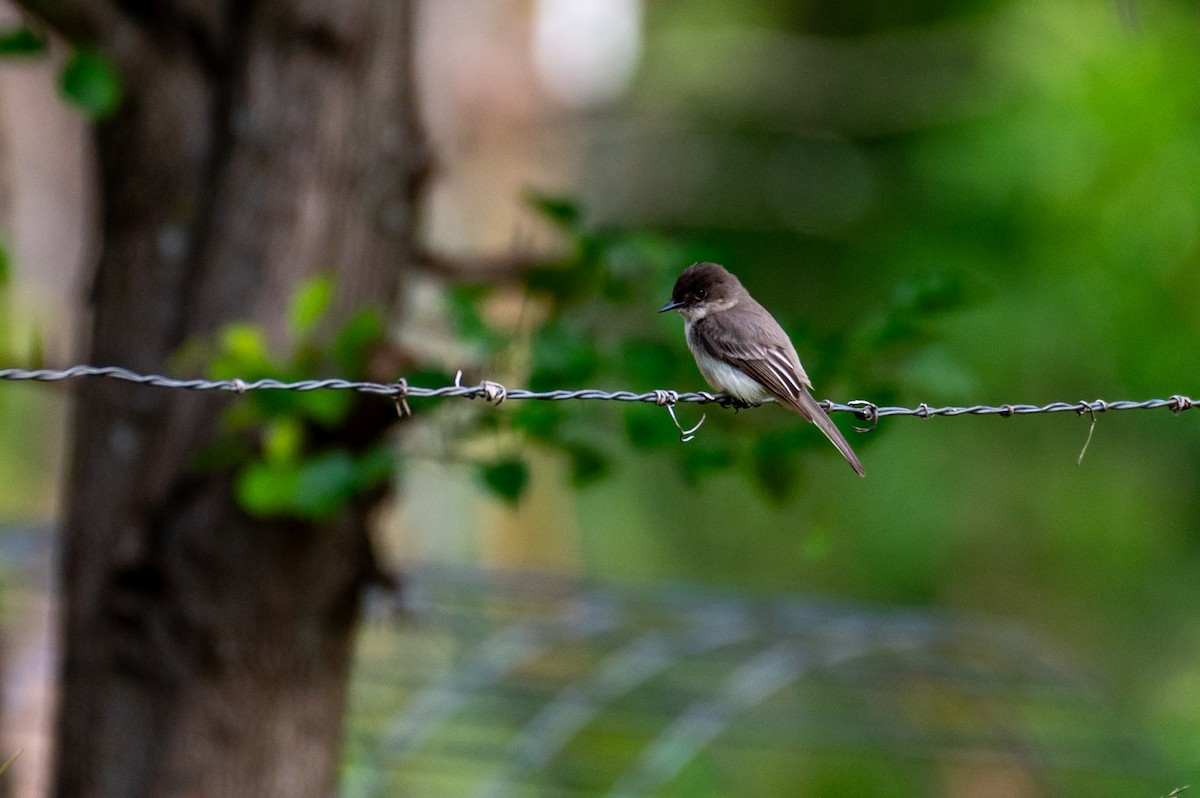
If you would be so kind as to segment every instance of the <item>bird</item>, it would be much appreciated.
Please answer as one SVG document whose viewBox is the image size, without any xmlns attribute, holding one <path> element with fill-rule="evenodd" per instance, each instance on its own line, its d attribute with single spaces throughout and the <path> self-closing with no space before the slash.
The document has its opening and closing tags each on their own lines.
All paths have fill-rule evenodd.
<svg viewBox="0 0 1200 798">
<path fill-rule="evenodd" d="M 865 473 L 860 461 L 842 434 L 811 394 L 812 385 L 788 336 L 772 315 L 752 297 L 735 275 L 717 263 L 703 262 L 688 266 L 676 280 L 670 300 L 658 312 L 678 311 L 685 321 L 686 342 L 705 380 L 716 391 L 726 393 L 742 406 L 756 406 L 773 397 L 786 407 L 816 425 L 861 477 Z"/>
</svg>

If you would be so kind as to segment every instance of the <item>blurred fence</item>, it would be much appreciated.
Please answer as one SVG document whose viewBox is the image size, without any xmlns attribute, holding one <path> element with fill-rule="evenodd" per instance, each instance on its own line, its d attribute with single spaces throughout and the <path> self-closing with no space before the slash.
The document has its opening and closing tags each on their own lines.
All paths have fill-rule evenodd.
<svg viewBox="0 0 1200 798">
<path fill-rule="evenodd" d="M 795 794 L 827 752 L 878 763 L 881 757 L 898 768 L 992 767 L 998 762 L 1038 788 L 1028 794 L 1055 794 L 1055 772 L 1143 775 L 1161 771 L 1156 755 L 1076 669 L 1054 657 L 1046 643 L 996 620 L 924 609 L 893 608 L 802 597 L 749 596 L 696 587 L 609 588 L 542 576 L 425 568 L 407 576 L 401 615 L 375 612 L 363 635 L 353 690 L 343 796 L 357 798 L 406 794 L 427 796 L 594 795 L 621 796 L 692 794 L 686 785 L 699 777 L 707 794 Z"/>
<path fill-rule="evenodd" d="M 1146 790 L 1152 778 L 1167 770 L 1151 742 L 1079 668 L 1057 656 L 1048 642 L 996 619 L 922 608 L 900 608 L 800 596 L 751 595 L 697 586 L 612 586 L 538 574 L 496 573 L 428 566 L 405 573 L 400 594 L 373 594 L 359 641 L 350 693 L 341 797 L 366 798 L 400 795 L 474 797 L 800 794 L 830 756 L 851 780 L 857 763 L 890 773 L 982 772 L 1000 767 L 1029 788 L 989 794 L 1032 795 L 1072 794 L 1061 774 L 1084 774 L 1107 782 L 1129 780 Z M 22 768 L 45 767 L 46 709 L 13 719 L 21 703 L 53 693 L 54 659 L 46 605 L 53 603 L 54 531 L 0 529 L 7 672 L 9 726 L 21 731 Z M 954 790 L 928 786 L 910 794 L 954 794 Z"/>
</svg>

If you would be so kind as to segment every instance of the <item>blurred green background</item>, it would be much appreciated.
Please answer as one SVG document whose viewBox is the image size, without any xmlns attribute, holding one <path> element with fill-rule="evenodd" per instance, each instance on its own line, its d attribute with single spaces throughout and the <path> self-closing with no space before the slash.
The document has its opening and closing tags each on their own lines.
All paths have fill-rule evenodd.
<svg viewBox="0 0 1200 798">
<path fill-rule="evenodd" d="M 1200 326 L 1200 8 L 1191 2 L 813 2 L 648 0 L 631 4 L 639 24 L 637 67 L 620 95 L 595 104 L 561 104 L 527 124 L 547 147 L 570 150 L 572 169 L 513 170 L 528 189 L 568 198 L 525 215 L 557 248 L 544 269 L 525 279 L 526 299 L 490 284 L 433 290 L 457 341 L 482 373 L 512 386 L 703 389 L 675 315 L 655 316 L 679 270 L 701 257 L 726 264 L 790 331 L 821 398 L 932 405 L 1162 398 L 1198 394 L 1195 343 Z M 1039 739 L 1077 740 L 1096 730 L 1096 713 L 1073 719 L 999 699 L 990 708 L 1025 746 L 1017 783 L 970 771 L 952 779 L 935 743 L 914 753 L 860 742 L 696 762 L 664 795 L 1163 795 L 1200 774 L 1200 568 L 1199 416 L 1157 410 L 1100 415 L 1085 459 L 1075 465 L 1092 420 L 1074 415 L 885 419 L 867 435 L 846 431 L 868 474 L 860 481 L 816 432 L 775 407 L 740 412 L 681 406 L 684 424 L 708 416 L 695 441 L 680 445 L 663 409 L 568 403 L 547 410 L 511 404 L 475 416 L 454 446 L 473 462 L 514 465 L 520 477 L 437 458 L 438 446 L 406 440 L 400 509 L 392 526 L 403 562 L 552 572 L 625 590 L 686 582 L 698 593 L 771 599 L 801 594 L 988 619 L 1023 628 L 1085 680 L 1109 728 L 1152 751 L 1137 766 L 1102 769 L 1102 750 L 1073 764 L 1039 756 Z M 54 461 L 18 441 L 52 434 L 43 389 L 4 385 L 0 403 L 0 516 L 29 521 L 53 511 Z M 421 628 L 398 649 L 390 628 L 367 631 L 349 738 L 369 734 L 353 720 L 378 703 L 403 707 L 421 687 L 396 688 L 383 674 L 399 656 L 417 673 L 433 672 L 474 649 Z M 608 761 L 622 745 L 598 733 L 579 741 L 574 761 Z M 489 144 L 440 139 L 450 171 Z M 413 401 L 439 438 L 461 411 Z M 459 234 L 434 211 L 431 237 L 454 245 Z M 496 144 L 493 158 L 519 164 L 529 151 Z M 352 744 L 350 773 L 373 763 Z M 937 688 L 911 712 L 938 707 Z M 439 99 L 426 92 L 436 134 Z"/>
</svg>

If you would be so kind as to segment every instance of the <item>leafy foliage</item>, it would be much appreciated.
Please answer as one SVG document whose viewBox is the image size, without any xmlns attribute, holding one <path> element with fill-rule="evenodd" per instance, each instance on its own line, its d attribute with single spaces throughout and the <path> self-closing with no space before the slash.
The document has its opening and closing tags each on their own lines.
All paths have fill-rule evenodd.
<svg viewBox="0 0 1200 798">
<path fill-rule="evenodd" d="M 27 25 L 17 25 L 0 31 L 0 57 L 16 57 L 41 55 L 47 49 L 47 41 L 44 35 Z"/>
<path fill-rule="evenodd" d="M 306 457 L 293 456 L 285 459 L 267 458 L 250 462 L 240 473 L 236 486 L 236 495 L 243 508 L 257 517 L 288 516 L 312 520 L 326 519 L 336 514 L 355 496 L 375 488 L 389 480 L 392 474 L 393 458 L 387 445 L 380 445 L 358 456 L 341 449 L 319 452 Z"/>
<path fill-rule="evenodd" d="M 649 390 L 658 388 L 695 389 L 703 386 L 676 319 L 655 314 L 683 265 L 702 259 L 720 259 L 719 250 L 650 231 L 590 224 L 581 208 L 567 199 L 534 195 L 531 205 L 566 235 L 568 254 L 530 269 L 520 280 L 525 302 L 536 309 L 515 325 L 488 308 L 501 289 L 486 284 L 449 287 L 443 304 L 458 339 L 473 351 L 488 374 L 522 348 L 524 383 L 534 390 L 595 387 Z M 520 502 L 532 478 L 522 447 L 523 440 L 558 454 L 576 488 L 596 484 L 612 471 L 612 459 L 636 451 L 665 460 L 684 484 L 695 485 L 732 469 L 748 475 L 771 502 L 788 501 L 803 480 L 802 453 L 828 445 L 822 436 L 787 413 L 770 409 L 731 416 L 714 407 L 678 409 L 688 425 L 712 415 L 698 437 L 685 446 L 663 409 L 645 403 L 604 406 L 525 401 L 480 413 L 453 433 L 466 439 L 481 431 L 508 431 L 488 455 L 464 446 L 483 487 L 507 504 Z M 211 463 L 237 464 L 237 495 L 245 510 L 258 515 L 316 519 L 329 517 L 352 498 L 385 484 L 393 472 L 381 448 L 352 449 L 338 442 L 359 399 L 349 392 L 256 392 L 229 410 L 224 423 L 230 440 L 240 442 L 241 450 L 208 454 Z M 839 374 L 850 374 L 874 396 L 889 398 L 904 379 L 904 365 L 934 337 L 932 318 L 970 303 L 981 291 L 960 279 L 928 275 L 901 282 L 888 303 L 832 334 L 819 337 L 805 329 L 791 331 L 807 362 L 832 383 Z M 384 321 L 377 311 L 363 311 L 350 317 L 336 331 L 321 335 L 337 289 L 331 277 L 317 277 L 298 288 L 287 317 L 294 350 L 282 357 L 272 352 L 262 329 L 238 323 L 222 329 L 208 367 L 215 378 L 298 380 L 332 372 L 352 379 L 365 373 L 370 353 L 384 339 Z M 413 384 L 444 384 L 445 377 L 426 383 L 410 369 L 406 373 Z M 618 450 L 614 436 L 623 437 L 626 453 Z"/>
<path fill-rule="evenodd" d="M 60 75 L 59 88 L 64 97 L 95 120 L 102 120 L 112 115 L 119 106 L 123 96 L 121 81 L 111 61 L 99 52 L 88 48 L 77 48 L 72 54 Z"/>
<path fill-rule="evenodd" d="M 381 489 L 393 477 L 396 461 L 390 447 L 377 437 L 350 435 L 364 398 L 344 391 L 254 391 L 229 408 L 223 419 L 223 438 L 204 455 L 204 463 L 211 467 L 233 467 L 236 472 L 235 494 L 244 511 L 256 516 L 320 520 L 334 516 L 356 497 Z M 336 374 L 352 379 L 368 379 L 371 358 L 385 340 L 385 326 L 381 312 L 369 309 L 359 310 L 329 334 L 321 333 L 336 295 L 336 284 L 330 276 L 318 276 L 302 284 L 293 298 L 288 315 L 293 350 L 284 356 L 271 352 L 263 329 L 244 323 L 229 324 L 217 335 L 214 351 L 201 354 L 213 379 L 278 379 L 292 381 Z"/>
<path fill-rule="evenodd" d="M 516 504 L 520 499 L 529 482 L 529 468 L 523 459 L 515 456 L 509 456 L 491 463 L 483 464 L 479 467 L 480 477 L 484 485 L 498 497 L 511 504 Z"/>
<path fill-rule="evenodd" d="M 59 91 L 64 99 L 84 112 L 92 119 L 98 121 L 110 117 L 120 105 L 124 94 L 121 79 L 113 62 L 100 51 L 86 46 L 75 46 L 58 77 Z M 48 50 L 48 38 L 39 28 L 27 22 L 0 30 L 0 58 L 26 58 L 44 56 Z"/>
<path fill-rule="evenodd" d="M 568 199 L 537 195 L 529 198 L 533 208 L 566 235 L 569 245 L 566 257 L 536 266 L 523 277 L 522 288 L 538 309 L 539 322 L 531 329 L 511 329 L 491 321 L 485 307 L 494 289 L 476 285 L 451 289 L 445 304 L 460 336 L 488 358 L 520 344 L 529 346 L 526 383 L 533 391 L 600 386 L 648 391 L 658 388 L 698 389 L 704 386 L 684 342 L 678 319 L 654 313 L 668 295 L 677 272 L 691 261 L 720 258 L 719 250 L 654 232 L 589 224 L 582 209 Z M 592 484 L 609 472 L 614 427 L 621 430 L 629 448 L 668 459 L 684 483 L 693 484 L 743 465 L 768 498 L 781 503 L 793 494 L 802 477 L 800 454 L 827 442 L 789 414 L 767 410 L 731 418 L 711 418 L 695 440 L 679 446 L 679 434 L 660 407 L 629 404 L 599 411 L 554 403 L 528 402 L 502 411 L 505 424 L 536 444 L 555 450 L 566 460 L 573 485 Z M 966 305 L 981 291 L 956 279 L 934 274 L 901 283 L 890 302 L 834 335 L 819 340 L 803 329 L 794 338 L 806 353 L 814 350 L 824 378 L 853 373 L 875 395 L 894 396 L 905 363 L 932 339 L 936 316 Z M 518 467 L 515 452 L 510 459 L 480 465 L 483 485 L 507 502 L 517 501 L 528 483 L 528 470 Z M 722 411 L 710 407 L 700 411 L 714 417 Z"/>
</svg>

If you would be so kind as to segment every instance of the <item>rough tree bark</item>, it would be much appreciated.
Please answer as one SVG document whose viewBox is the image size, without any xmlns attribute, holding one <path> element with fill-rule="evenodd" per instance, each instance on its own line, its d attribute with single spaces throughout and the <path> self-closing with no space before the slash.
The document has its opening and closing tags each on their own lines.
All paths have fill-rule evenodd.
<svg viewBox="0 0 1200 798">
<path fill-rule="evenodd" d="M 126 97 L 118 114 L 98 128 L 103 242 L 91 296 L 93 316 L 89 361 L 160 372 L 177 346 L 235 319 L 251 320 L 279 337 L 285 304 L 299 279 L 319 271 L 335 270 L 343 308 L 395 301 L 401 274 L 415 258 L 415 209 L 427 161 L 412 96 L 412 0 L 175 0 L 148 3 L 125 0 L 22 0 L 25 7 L 74 42 L 96 47 L 111 57 L 122 77 Z M 323 526 L 254 522 L 233 505 L 229 476 L 197 473 L 190 459 L 216 432 L 216 416 L 230 399 L 89 381 L 77 393 L 64 550 L 65 613 L 56 795 L 73 798 L 129 798 L 133 796 L 328 796 L 333 788 L 351 645 L 370 557 L 365 502 Z"/>
</svg>

